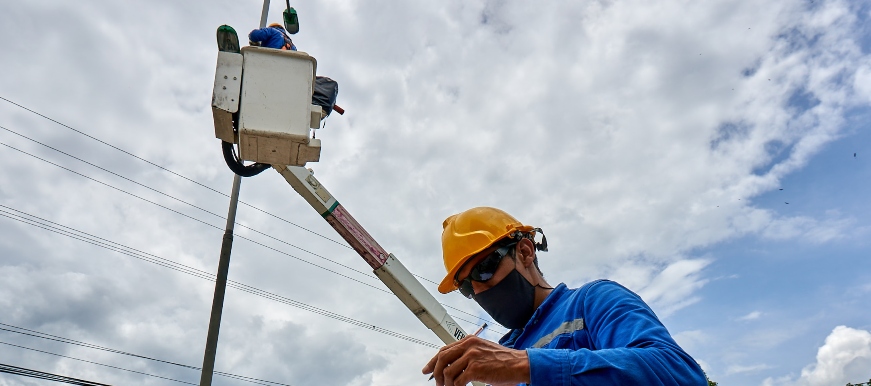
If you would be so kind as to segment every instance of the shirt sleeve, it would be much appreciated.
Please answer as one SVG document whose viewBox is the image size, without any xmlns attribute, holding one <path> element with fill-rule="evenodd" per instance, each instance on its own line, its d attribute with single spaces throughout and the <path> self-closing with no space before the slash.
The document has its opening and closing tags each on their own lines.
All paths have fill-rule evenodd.
<svg viewBox="0 0 871 386">
<path fill-rule="evenodd" d="M 268 40 L 269 36 L 270 36 L 269 32 L 269 27 L 263 28 L 252 30 L 249 34 L 249 41 L 256 42 L 264 41 Z"/>
<path fill-rule="evenodd" d="M 249 34 L 249 41 L 254 42 L 261 42 L 261 45 L 265 47 L 280 49 L 284 44 L 283 34 L 274 28 L 268 27 L 252 30 Z"/>
<path fill-rule="evenodd" d="M 706 378 L 697 363 L 679 347 L 653 312 L 639 296 L 614 282 L 605 281 L 591 285 L 583 301 L 585 328 L 594 349 L 527 349 L 530 365 L 532 386 L 557 385 L 672 385 L 707 386 Z"/>
</svg>

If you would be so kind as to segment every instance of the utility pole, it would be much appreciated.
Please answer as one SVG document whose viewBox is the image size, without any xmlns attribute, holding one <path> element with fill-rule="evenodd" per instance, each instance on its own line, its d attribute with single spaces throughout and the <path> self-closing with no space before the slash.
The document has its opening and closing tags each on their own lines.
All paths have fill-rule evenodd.
<svg viewBox="0 0 871 386">
<path fill-rule="evenodd" d="M 200 386 L 211 386 L 214 369 L 221 320 L 226 287 L 233 239 L 233 232 L 241 180 L 240 175 L 234 175 L 233 184 L 225 232 L 223 236 L 216 282 L 211 312 L 205 352 L 201 375 Z"/>
<path fill-rule="evenodd" d="M 219 263 L 207 337 L 206 345 L 200 382 L 199 386 L 211 386 L 214 370 L 220 326 L 229 268 L 230 257 L 232 248 L 234 227 L 242 176 L 234 174 L 233 182 L 225 230 L 222 241 Z M 260 29 L 266 26 L 270 0 L 264 0 L 260 22 Z"/>
</svg>

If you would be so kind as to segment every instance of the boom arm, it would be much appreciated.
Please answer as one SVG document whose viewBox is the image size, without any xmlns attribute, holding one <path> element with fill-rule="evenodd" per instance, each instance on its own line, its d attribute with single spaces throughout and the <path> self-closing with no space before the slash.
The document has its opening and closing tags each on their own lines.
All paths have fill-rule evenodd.
<svg viewBox="0 0 871 386">
<path fill-rule="evenodd" d="M 442 306 L 405 267 L 394 255 L 386 252 L 372 237 L 320 183 L 308 169 L 298 166 L 272 165 L 287 181 L 353 248 L 373 269 L 376 275 L 406 306 L 425 326 L 431 330 L 446 344 L 452 343 L 466 336 L 466 332 L 458 325 Z"/>
</svg>

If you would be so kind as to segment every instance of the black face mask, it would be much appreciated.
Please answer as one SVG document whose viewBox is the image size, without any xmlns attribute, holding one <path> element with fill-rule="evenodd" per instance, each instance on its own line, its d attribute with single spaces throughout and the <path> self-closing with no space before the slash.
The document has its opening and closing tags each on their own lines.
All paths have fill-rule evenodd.
<svg viewBox="0 0 871 386">
<path fill-rule="evenodd" d="M 512 329 L 523 328 L 529 320 L 534 312 L 535 287 L 515 269 L 495 286 L 473 296 L 474 300 L 497 322 L 506 327 Z"/>
</svg>

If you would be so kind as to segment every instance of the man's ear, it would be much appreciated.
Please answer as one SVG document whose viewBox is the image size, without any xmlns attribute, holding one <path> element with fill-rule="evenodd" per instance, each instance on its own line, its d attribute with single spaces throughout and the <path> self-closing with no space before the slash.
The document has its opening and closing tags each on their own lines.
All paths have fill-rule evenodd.
<svg viewBox="0 0 871 386">
<path fill-rule="evenodd" d="M 524 238 L 517 243 L 515 250 L 515 256 L 524 266 L 528 268 L 532 266 L 534 261 L 535 255 L 535 250 L 534 243 L 530 239 Z"/>
</svg>

